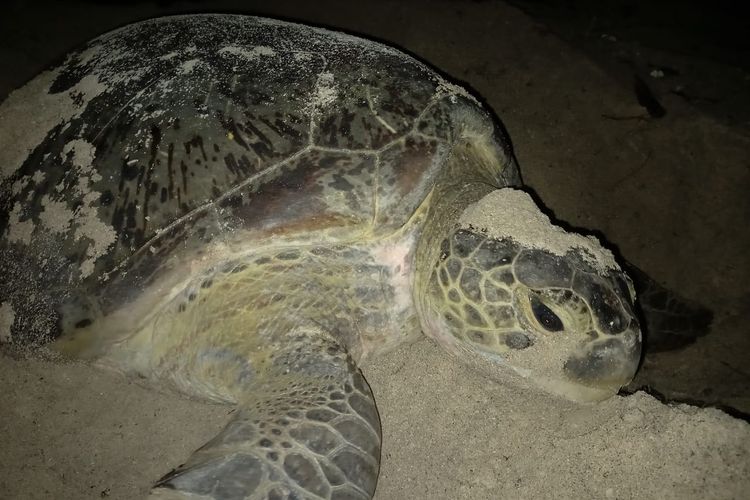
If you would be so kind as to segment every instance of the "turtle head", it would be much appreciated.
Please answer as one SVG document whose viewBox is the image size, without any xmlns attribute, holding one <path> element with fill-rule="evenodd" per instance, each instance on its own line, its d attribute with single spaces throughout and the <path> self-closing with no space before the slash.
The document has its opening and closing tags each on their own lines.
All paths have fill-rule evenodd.
<svg viewBox="0 0 750 500">
<path fill-rule="evenodd" d="M 456 227 L 438 243 L 440 248 L 426 281 L 420 311 L 427 333 L 462 358 L 497 372 L 502 372 L 498 365 L 507 367 L 549 392 L 580 401 L 602 400 L 614 394 L 632 379 L 640 359 L 641 335 L 633 304 L 635 296 L 631 281 L 595 239 L 567 233 L 550 223 L 524 192 L 502 189 L 467 209 Z M 514 210 L 516 219 L 507 214 L 488 221 L 497 208 Z M 498 196 L 511 197 L 499 204 Z"/>
</svg>

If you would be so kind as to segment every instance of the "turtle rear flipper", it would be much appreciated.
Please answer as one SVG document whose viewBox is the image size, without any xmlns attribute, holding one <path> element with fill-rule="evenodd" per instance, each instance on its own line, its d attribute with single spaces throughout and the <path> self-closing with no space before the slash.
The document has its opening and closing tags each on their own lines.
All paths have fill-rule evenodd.
<svg viewBox="0 0 750 500">
<path fill-rule="evenodd" d="M 698 338 L 708 333 L 713 319 L 713 312 L 697 302 L 687 299 L 659 284 L 640 269 L 630 263 L 626 262 L 624 268 L 633 281 L 645 326 L 641 325 L 644 332 L 646 349 L 650 352 L 657 352 L 678 349 L 693 343 Z"/>
<path fill-rule="evenodd" d="M 288 498 L 369 499 L 374 493 L 380 462 L 380 423 L 370 388 L 349 356 L 335 345 L 317 343 L 313 345 L 295 345 L 276 353 L 271 368 L 248 384 L 238 393 L 239 407 L 233 418 L 217 436 L 193 453 L 188 461 L 158 481 L 151 493 L 151 498 L 198 498 L 219 500 L 241 498 L 284 499 Z"/>
</svg>

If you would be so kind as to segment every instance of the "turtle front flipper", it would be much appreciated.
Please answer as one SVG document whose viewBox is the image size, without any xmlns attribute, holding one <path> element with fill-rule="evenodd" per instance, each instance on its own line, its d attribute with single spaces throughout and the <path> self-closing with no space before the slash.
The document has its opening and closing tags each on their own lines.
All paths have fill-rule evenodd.
<svg viewBox="0 0 750 500">
<path fill-rule="evenodd" d="M 254 499 L 369 499 L 373 496 L 379 469 L 381 437 L 379 419 L 370 389 L 350 357 L 332 341 L 312 343 L 294 342 L 274 352 L 264 367 L 249 376 L 244 369 L 222 371 L 238 374 L 227 386 L 236 396 L 239 404 L 235 416 L 216 437 L 194 452 L 187 462 L 158 481 L 151 493 L 151 498 Z"/>
<path fill-rule="evenodd" d="M 713 313 L 705 306 L 681 296 L 677 293 L 661 285 L 636 266 L 626 261 L 623 266 L 633 282 L 644 324 L 645 347 L 648 352 L 657 352 L 682 348 L 694 342 L 698 338 L 708 333 L 713 319 Z"/>
</svg>

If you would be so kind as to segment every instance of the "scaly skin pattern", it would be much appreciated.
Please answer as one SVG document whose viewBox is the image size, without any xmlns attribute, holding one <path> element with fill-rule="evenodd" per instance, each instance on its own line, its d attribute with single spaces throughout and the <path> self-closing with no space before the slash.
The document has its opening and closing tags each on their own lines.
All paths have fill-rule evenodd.
<svg viewBox="0 0 750 500">
<path fill-rule="evenodd" d="M 301 327 L 325 332 L 358 363 L 364 358 L 379 354 L 413 338 L 419 327 L 411 295 L 413 238 L 408 232 L 394 241 L 387 239 L 371 245 L 335 244 L 260 249 L 253 257 L 224 263 L 212 272 L 190 281 L 179 294 L 159 306 L 145 322 L 133 326 L 133 332 L 114 342 L 96 332 L 99 328 L 109 329 L 106 318 L 90 327 L 77 330 L 58 341 L 57 347 L 65 351 L 67 344 L 79 352 L 107 353 L 98 361 L 123 371 L 134 371 L 147 378 L 172 380 L 180 390 L 194 396 L 216 394 L 212 399 L 235 401 L 230 389 L 221 388 L 223 378 L 218 376 L 217 389 L 195 388 L 223 363 L 222 349 L 236 358 L 245 360 L 253 373 L 265 366 L 267 357 L 283 347 L 292 332 Z M 391 261 L 383 261 L 385 251 L 394 256 Z"/>
<path fill-rule="evenodd" d="M 162 497 L 189 494 L 205 498 L 368 498 L 373 494 L 379 466 L 380 426 L 372 395 L 356 365 L 363 357 L 372 356 L 413 338 L 419 330 L 410 291 L 414 237 L 407 231 L 370 245 L 334 244 L 260 249 L 250 258 L 224 263 L 220 268 L 189 283 L 183 291 L 162 305 L 129 336 L 111 345 L 100 345 L 111 340 L 95 334 L 107 325 L 104 320 L 64 337 L 55 346 L 62 351 L 88 349 L 106 354 L 97 357 L 97 363 L 169 386 L 190 396 L 238 406 L 238 412 L 219 435 L 193 454 L 184 465 L 158 482 L 152 495 Z"/>
<path fill-rule="evenodd" d="M 630 380 L 638 365 L 640 354 L 640 329 L 634 314 L 630 288 L 621 272 L 613 270 L 602 276 L 575 250 L 561 257 L 544 250 L 524 248 L 510 239 L 497 239 L 469 229 L 459 229 L 442 241 L 440 257 L 431 274 L 427 294 L 432 312 L 440 318 L 444 326 L 437 333 L 444 345 L 455 346 L 499 358 L 527 377 L 535 378 L 552 391 L 583 399 L 598 399 L 609 396 Z"/>
<path fill-rule="evenodd" d="M 298 328 L 287 334 L 272 353 L 263 347 L 263 355 L 237 356 L 235 352 L 242 352 L 241 341 L 214 351 L 202 352 L 197 374 L 204 383 L 214 381 L 223 389 L 231 392 L 238 406 L 237 412 L 222 432 L 192 455 L 186 463 L 157 482 L 151 496 L 157 498 L 201 498 L 224 499 L 248 498 L 279 499 L 285 498 L 368 499 L 374 492 L 380 460 L 380 424 L 370 390 L 351 359 L 332 338 L 317 330 Z"/>
</svg>

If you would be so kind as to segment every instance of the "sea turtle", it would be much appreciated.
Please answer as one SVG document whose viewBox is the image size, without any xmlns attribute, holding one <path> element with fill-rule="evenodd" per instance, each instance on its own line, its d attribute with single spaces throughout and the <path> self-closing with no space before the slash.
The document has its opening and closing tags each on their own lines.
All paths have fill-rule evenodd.
<svg viewBox="0 0 750 500">
<path fill-rule="evenodd" d="M 203 498 L 370 498 L 374 492 L 380 461 L 380 424 L 373 397 L 356 364 L 418 336 L 421 331 L 492 378 L 510 378 L 577 401 L 608 398 L 632 378 L 639 362 L 641 336 L 631 281 L 596 239 L 567 233 L 553 225 L 523 189 L 505 131 L 471 95 L 424 64 L 392 48 L 341 33 L 274 20 L 233 15 L 192 15 L 155 19 L 126 26 L 95 39 L 9 96 L 0 109 L 0 236 L 0 337 L 6 343 L 38 343 L 56 338 L 51 347 L 205 400 L 236 405 L 237 411 L 222 432 L 154 486 L 153 496 Z"/>
</svg>

